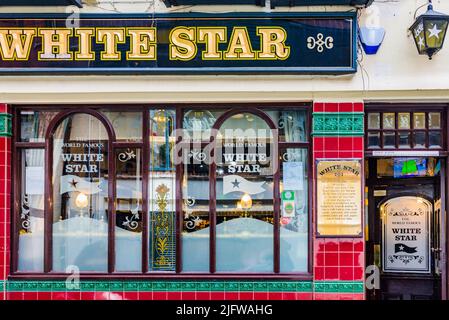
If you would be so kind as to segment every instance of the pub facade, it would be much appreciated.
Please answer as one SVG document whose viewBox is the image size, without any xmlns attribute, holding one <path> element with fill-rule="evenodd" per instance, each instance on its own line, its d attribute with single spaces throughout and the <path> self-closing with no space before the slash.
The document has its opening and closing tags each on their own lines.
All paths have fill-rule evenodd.
<svg viewBox="0 0 449 320">
<path fill-rule="evenodd" d="M 180 1 L 41 1 L 45 4 L 31 7 L 32 1 L 8 1 L 0 6 L 0 300 L 394 300 L 447 300 L 447 158 L 449 90 L 449 51 L 443 46 L 447 23 L 423 22 L 423 29 L 408 29 L 426 10 L 419 1 L 381 2 L 367 0 L 305 1 Z M 434 1 L 435 10 L 449 13 L 449 3 Z"/>
</svg>

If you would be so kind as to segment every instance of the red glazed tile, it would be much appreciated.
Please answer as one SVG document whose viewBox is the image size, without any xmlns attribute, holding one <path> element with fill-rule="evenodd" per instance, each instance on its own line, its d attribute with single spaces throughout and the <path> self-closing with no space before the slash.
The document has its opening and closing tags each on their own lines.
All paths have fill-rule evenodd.
<svg viewBox="0 0 449 320">
<path fill-rule="evenodd" d="M 352 157 L 352 158 L 363 159 L 364 157 L 364 152 L 362 151 L 360 152 L 353 152 Z"/>
<path fill-rule="evenodd" d="M 253 292 L 240 292 L 239 299 L 242 300 L 252 300 L 254 299 L 254 295 Z"/>
<path fill-rule="evenodd" d="M 354 252 L 353 255 L 354 266 L 365 266 L 365 255 L 363 253 L 359 252 Z"/>
<path fill-rule="evenodd" d="M 312 300 L 313 298 L 313 293 L 304 293 L 300 292 L 302 293 L 296 293 L 296 300 Z"/>
<path fill-rule="evenodd" d="M 338 280 L 338 267 L 326 267 L 325 270 L 325 280 Z"/>
<path fill-rule="evenodd" d="M 23 300 L 24 297 L 23 292 L 8 292 L 7 295 L 7 300 Z"/>
<path fill-rule="evenodd" d="M 82 292 L 81 295 L 81 299 L 84 300 L 95 300 L 95 292 Z"/>
<path fill-rule="evenodd" d="M 354 300 L 354 294 L 348 293 L 341 293 L 340 296 L 340 300 Z"/>
<path fill-rule="evenodd" d="M 81 292 L 67 292 L 66 299 L 69 300 L 81 300 Z"/>
<path fill-rule="evenodd" d="M 269 292 L 269 300 L 282 300 L 283 296 L 283 293 L 281 292 Z"/>
<path fill-rule="evenodd" d="M 23 299 L 26 300 L 37 300 L 38 298 L 38 293 L 36 292 L 24 292 L 23 295 Z"/>
<path fill-rule="evenodd" d="M 139 300 L 153 300 L 153 292 L 139 292 L 138 295 Z"/>
<path fill-rule="evenodd" d="M 324 153 L 324 157 L 327 158 L 339 158 L 339 152 L 337 151 L 325 151 Z M 326 147 L 327 149 L 327 144 Z"/>
<path fill-rule="evenodd" d="M 95 300 L 110 300 L 110 293 L 108 292 L 95 292 Z"/>
<path fill-rule="evenodd" d="M 313 112 L 324 112 L 324 103 L 314 103 L 313 106 Z"/>
<path fill-rule="evenodd" d="M 9 112 L 8 111 L 7 105 L 5 104 L 0 104 L 0 112 L 5 113 Z"/>
<path fill-rule="evenodd" d="M 352 267 L 340 267 L 339 270 L 340 274 L 339 275 L 339 279 L 342 280 L 346 281 L 350 281 L 354 280 L 354 268 Z"/>
<path fill-rule="evenodd" d="M 364 267 L 354 267 L 354 280 L 363 280 L 364 278 Z"/>
<path fill-rule="evenodd" d="M 167 300 L 167 292 L 153 292 L 153 300 Z"/>
<path fill-rule="evenodd" d="M 314 272 L 314 279 L 317 280 L 324 280 L 324 269 L 326 268 L 322 267 L 315 267 Z"/>
<path fill-rule="evenodd" d="M 325 239 L 315 239 L 314 247 L 314 251 L 317 252 L 324 252 L 325 250 Z"/>
<path fill-rule="evenodd" d="M 339 138 L 337 137 L 326 137 L 324 141 L 324 151 L 328 152 L 329 151 L 335 151 L 339 150 Z"/>
<path fill-rule="evenodd" d="M 351 240 L 342 240 L 344 241 L 340 241 L 339 246 L 339 250 L 340 252 L 344 251 L 349 252 L 353 252 L 353 241 Z"/>
<path fill-rule="evenodd" d="M 296 300 L 296 293 L 294 292 L 284 292 L 283 295 L 283 300 Z"/>
<path fill-rule="evenodd" d="M 196 299 L 199 300 L 210 300 L 210 292 L 197 292 L 196 295 Z"/>
<path fill-rule="evenodd" d="M 0 292 L 0 301 L 2 301 L 6 300 L 6 294 L 5 294 L 2 292 Z"/>
<path fill-rule="evenodd" d="M 314 154 L 313 155 L 315 159 L 318 159 L 325 158 L 325 152 L 320 151 L 318 152 L 319 151 L 314 151 Z"/>
<path fill-rule="evenodd" d="M 325 266 L 325 254 L 323 253 L 318 253 L 314 256 L 316 257 L 315 264 L 317 266 Z"/>
<path fill-rule="evenodd" d="M 354 108 L 353 111 L 356 112 L 363 112 L 364 110 L 364 103 L 360 102 L 357 102 L 353 104 Z"/>
<path fill-rule="evenodd" d="M 356 240 L 354 242 L 354 251 L 358 252 L 362 252 L 365 250 L 363 249 L 364 245 L 363 240 L 360 241 Z"/>
<path fill-rule="evenodd" d="M 254 295 L 254 300 L 268 300 L 269 296 L 268 292 L 255 292 Z"/>
<path fill-rule="evenodd" d="M 51 299 L 54 300 L 67 300 L 66 297 L 66 292 L 52 292 L 51 295 Z"/>
<path fill-rule="evenodd" d="M 353 253 L 351 252 L 344 252 L 339 254 L 339 266 L 352 266 L 354 265 L 353 258 Z"/>
<path fill-rule="evenodd" d="M 363 293 L 361 294 L 353 294 L 353 300 L 365 300 L 365 297 Z"/>
<path fill-rule="evenodd" d="M 338 293 L 326 293 L 326 300 L 340 300 L 340 294 Z"/>
<path fill-rule="evenodd" d="M 167 292 L 167 300 L 182 300 L 182 293 L 180 292 Z"/>
<path fill-rule="evenodd" d="M 325 255 L 325 265 L 326 267 L 331 266 L 338 266 L 339 264 L 339 260 L 338 253 L 332 252 L 326 252 Z"/>
<path fill-rule="evenodd" d="M 354 152 L 352 151 L 339 151 L 338 154 L 337 158 L 354 158 Z"/>
<path fill-rule="evenodd" d="M 354 109 L 353 103 L 339 103 L 339 112 L 353 112 L 353 108 Z"/>
<path fill-rule="evenodd" d="M 315 293 L 313 297 L 314 300 L 328 300 L 328 294 L 322 293 Z"/>
<path fill-rule="evenodd" d="M 126 300 L 138 300 L 138 292 L 123 292 L 123 299 Z"/>
<path fill-rule="evenodd" d="M 51 292 L 38 292 L 38 300 L 51 300 Z"/>
<path fill-rule="evenodd" d="M 182 292 L 182 299 L 185 300 L 196 300 L 196 292 Z"/>
<path fill-rule="evenodd" d="M 239 300 L 239 293 L 237 292 L 225 292 L 225 299 L 228 300 Z"/>
<path fill-rule="evenodd" d="M 126 299 L 124 297 L 124 293 L 122 292 L 110 292 L 109 295 L 109 300 L 122 300 Z"/>
<path fill-rule="evenodd" d="M 343 151 L 353 151 L 353 138 L 351 137 L 340 137 L 338 141 L 338 150 Z"/>
<path fill-rule="evenodd" d="M 325 138 L 323 137 L 314 137 L 313 140 L 313 149 L 317 151 L 323 151 L 325 146 Z"/>
<path fill-rule="evenodd" d="M 324 104 L 324 111 L 327 112 L 338 112 L 338 103 L 329 103 L 329 102 Z"/>
<path fill-rule="evenodd" d="M 363 137 L 354 137 L 353 140 L 353 150 L 356 151 L 360 151 L 364 150 L 364 142 Z"/>
<path fill-rule="evenodd" d="M 221 300 L 219 301 L 225 300 L 225 295 L 224 291 L 222 292 L 211 292 L 210 300 Z"/>
</svg>

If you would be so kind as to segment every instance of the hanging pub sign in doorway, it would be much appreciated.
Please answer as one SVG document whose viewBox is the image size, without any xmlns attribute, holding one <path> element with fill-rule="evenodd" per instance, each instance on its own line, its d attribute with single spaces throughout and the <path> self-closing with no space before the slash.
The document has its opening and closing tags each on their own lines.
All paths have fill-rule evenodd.
<svg viewBox="0 0 449 320">
<path fill-rule="evenodd" d="M 381 208 L 381 214 L 383 229 L 383 272 L 430 273 L 430 226 L 430 217 L 432 210 L 432 203 L 422 197 L 410 196 L 399 196 L 386 201 Z"/>
<path fill-rule="evenodd" d="M 335 74 L 356 72 L 356 12 L 342 12 L 338 13 L 273 13 L 269 14 L 251 13 L 213 14 L 159 14 L 152 16 L 140 14 L 126 15 L 85 14 L 71 24 L 78 25 L 67 27 L 67 22 L 74 19 L 64 15 L 48 14 L 30 15 L 16 14 L 0 15 L 0 73 L 85 73 L 133 73 L 169 74 L 204 73 L 280 73 Z"/>
</svg>

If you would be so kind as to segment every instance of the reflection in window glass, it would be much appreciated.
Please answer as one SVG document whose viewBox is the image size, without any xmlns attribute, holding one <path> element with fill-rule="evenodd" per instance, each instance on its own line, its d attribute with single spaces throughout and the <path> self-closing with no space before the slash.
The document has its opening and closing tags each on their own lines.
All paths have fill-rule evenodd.
<svg viewBox="0 0 449 320">
<path fill-rule="evenodd" d="M 44 149 L 29 149 L 23 150 L 21 156 L 22 167 L 21 177 L 22 175 L 21 193 L 20 216 L 19 237 L 18 242 L 19 246 L 18 255 L 18 271 L 30 271 L 39 272 L 43 271 L 44 219 Z"/>
<path fill-rule="evenodd" d="M 395 146 L 395 133 L 393 132 L 384 132 L 383 135 L 383 147 L 386 148 L 394 148 Z"/>
<path fill-rule="evenodd" d="M 383 129 L 395 129 L 395 113 L 383 113 Z"/>
<path fill-rule="evenodd" d="M 173 159 L 173 147 L 175 142 L 174 131 L 174 123 L 175 115 L 173 110 L 150 110 L 150 147 L 149 180 L 149 210 L 148 214 L 149 240 L 149 271 L 175 271 L 176 258 L 176 245 L 175 194 L 175 181 L 176 177 Z"/>
<path fill-rule="evenodd" d="M 428 116 L 429 116 L 429 129 L 440 129 L 441 127 L 441 114 L 438 112 L 430 112 Z"/>
<path fill-rule="evenodd" d="M 308 258 L 308 216 L 307 197 L 308 193 L 307 162 L 307 149 L 287 149 L 281 153 L 281 172 L 280 189 L 281 195 L 280 226 L 280 272 L 307 272 Z"/>
<path fill-rule="evenodd" d="M 369 113 L 368 116 L 368 129 L 380 129 L 380 113 Z"/>
<path fill-rule="evenodd" d="M 279 141 L 284 142 L 303 142 L 307 141 L 306 125 L 307 117 L 307 112 L 304 110 L 278 110 L 274 111 L 268 111 L 268 113 L 279 130 Z M 246 116 L 250 118 L 248 121 L 254 118 L 251 114 Z"/>
<path fill-rule="evenodd" d="M 380 132 L 369 132 L 368 135 L 368 144 L 369 148 L 380 148 Z"/>
<path fill-rule="evenodd" d="M 398 129 L 410 129 L 410 113 L 399 113 L 398 116 Z"/>
<path fill-rule="evenodd" d="M 108 207 L 108 135 L 102 123 L 95 117 L 85 114 L 76 114 L 66 118 L 58 127 L 53 136 L 53 270 L 65 273 L 67 267 L 73 265 L 78 267 L 80 271 L 107 271 Z"/>
<path fill-rule="evenodd" d="M 50 122 L 56 114 L 56 112 L 44 111 L 20 111 L 20 121 L 21 141 L 26 142 L 45 142 L 45 134 L 47 129 Z"/>
<path fill-rule="evenodd" d="M 203 149 L 194 148 L 192 143 L 190 153 L 185 156 L 184 163 L 184 174 L 182 186 L 183 186 L 183 213 L 182 250 L 183 271 L 202 272 L 209 272 L 209 236 L 210 232 L 209 213 L 209 156 Z"/>
<path fill-rule="evenodd" d="M 414 129 L 425 129 L 425 113 L 423 112 L 421 113 L 413 113 L 414 125 Z"/>
<path fill-rule="evenodd" d="M 141 270 L 142 264 L 141 260 L 142 250 L 142 197 L 141 150 L 137 148 L 119 148 L 115 150 L 116 158 L 116 218 L 115 239 L 116 271 L 137 271 Z"/>
<path fill-rule="evenodd" d="M 429 131 L 429 147 L 432 148 L 438 148 L 442 147 L 442 136 L 440 131 Z"/>
<path fill-rule="evenodd" d="M 425 148 L 426 144 L 426 133 L 424 132 L 415 132 L 414 135 L 414 148 Z"/>
<path fill-rule="evenodd" d="M 183 120 L 183 128 L 190 138 L 195 141 L 209 141 L 211 134 L 211 130 L 216 121 L 224 112 L 223 110 L 189 110 L 184 113 Z"/>
<path fill-rule="evenodd" d="M 410 132 L 400 132 L 398 136 L 399 136 L 399 148 L 410 148 Z"/>
<path fill-rule="evenodd" d="M 142 112 L 124 112 L 108 111 L 104 111 L 103 114 L 108 118 L 112 125 L 116 135 L 116 140 L 131 141 L 141 141 L 142 137 Z"/>
<path fill-rule="evenodd" d="M 273 272 L 273 166 L 272 133 L 265 121 L 258 117 L 253 115 L 242 113 L 233 116 L 224 122 L 217 136 L 217 149 L 215 154 L 217 163 L 216 198 L 216 265 L 217 271 L 228 272 Z M 251 115 L 252 121 L 248 120 Z"/>
</svg>

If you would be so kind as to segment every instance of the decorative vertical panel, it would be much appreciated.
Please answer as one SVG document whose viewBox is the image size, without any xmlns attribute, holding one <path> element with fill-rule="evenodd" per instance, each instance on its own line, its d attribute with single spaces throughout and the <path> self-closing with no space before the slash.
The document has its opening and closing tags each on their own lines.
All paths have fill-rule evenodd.
<svg viewBox="0 0 449 320">
<path fill-rule="evenodd" d="M 11 150 L 12 122 L 11 123 L 12 117 L 6 104 L 0 104 L 0 301 L 7 298 L 5 280 L 6 280 L 10 269 L 10 223 L 9 219 L 10 215 L 11 192 Z"/>
<path fill-rule="evenodd" d="M 314 277 L 314 299 L 318 300 L 329 299 L 364 299 L 364 275 L 365 263 L 364 238 L 353 237 L 355 238 L 314 238 L 314 257 L 313 261 Z M 364 159 L 364 103 L 315 103 L 313 109 L 313 149 L 314 167 L 317 159 Z"/>
</svg>

